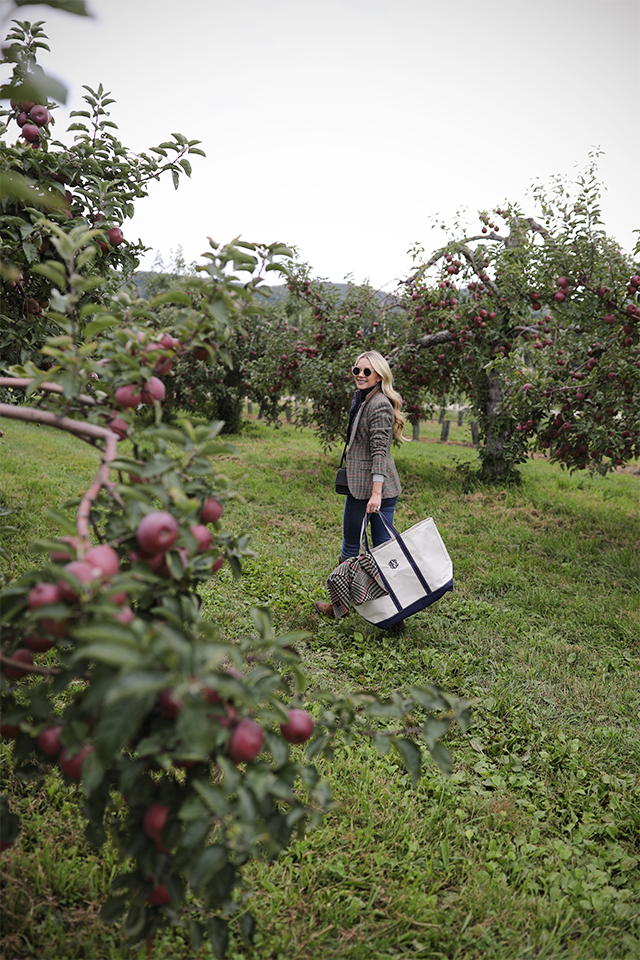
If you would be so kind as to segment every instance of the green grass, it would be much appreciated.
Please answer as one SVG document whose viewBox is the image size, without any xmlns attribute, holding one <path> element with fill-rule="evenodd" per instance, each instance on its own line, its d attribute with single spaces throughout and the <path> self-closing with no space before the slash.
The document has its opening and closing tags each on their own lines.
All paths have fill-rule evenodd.
<svg viewBox="0 0 640 960">
<path fill-rule="evenodd" d="M 324 581 L 338 559 L 342 500 L 332 492 L 338 453 L 325 457 L 312 433 L 284 425 L 276 432 L 253 419 L 236 439 L 238 455 L 222 458 L 219 469 L 233 480 L 244 499 L 228 503 L 223 523 L 235 531 L 249 530 L 255 552 L 238 583 L 225 570 L 202 589 L 206 612 L 231 639 L 251 630 L 250 609 L 255 603 L 271 606 L 278 630 L 307 629 L 310 637 L 298 646 L 312 687 L 372 688 L 384 693 L 429 680 L 476 702 L 470 734 L 453 731 L 445 740 L 456 758 L 453 775 L 447 780 L 428 763 L 416 790 L 395 758 L 378 756 L 367 744 L 344 745 L 324 767 L 339 804 L 318 829 L 296 841 L 275 864 L 253 864 L 246 874 L 259 927 L 253 948 L 234 937 L 230 957 L 293 960 L 428 957 L 461 960 L 638 960 L 640 956 L 640 685 L 639 603 L 640 479 L 636 466 L 605 479 L 567 473 L 539 458 L 523 465 L 521 485 L 501 489 L 472 484 L 459 464 L 476 459 L 460 428 L 451 427 L 453 443 L 439 444 L 439 424 L 422 424 L 420 443 L 406 444 L 395 455 L 404 488 L 395 517 L 400 530 L 428 514 L 435 518 L 455 566 L 455 592 L 409 621 L 406 635 L 392 638 L 353 615 L 337 623 L 316 618 L 312 600 L 325 598 Z M 3 788 L 25 820 L 20 842 L 2 856 L 4 909 L 2 957 L 143 957 L 144 948 L 127 949 L 96 917 L 115 862 L 109 845 L 97 856 L 84 840 L 79 797 L 54 773 L 42 784 L 11 781 L 9 748 L 3 744 Z M 10 423 L 0 447 L 0 502 L 17 508 L 5 571 L 14 576 L 30 564 L 27 542 L 55 529 L 42 510 L 81 493 L 97 467 L 96 451 L 52 430 Z M 157 941 L 155 957 L 210 957 L 207 948 L 195 953 L 177 932 Z"/>
</svg>

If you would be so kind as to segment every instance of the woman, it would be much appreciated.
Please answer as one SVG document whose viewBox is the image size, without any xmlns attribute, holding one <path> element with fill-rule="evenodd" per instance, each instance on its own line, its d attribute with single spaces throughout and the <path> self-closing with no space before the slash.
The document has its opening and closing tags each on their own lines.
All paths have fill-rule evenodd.
<svg viewBox="0 0 640 960">
<path fill-rule="evenodd" d="M 346 497 L 343 519 L 343 535 L 340 562 L 359 556 L 361 528 L 365 514 L 371 514 L 371 535 L 374 547 L 391 537 L 379 515 L 381 514 L 392 524 L 396 504 L 401 487 L 396 467 L 391 455 L 391 443 L 394 438 L 399 441 L 407 439 L 403 435 L 405 419 L 401 412 L 402 399 L 393 386 L 393 377 L 387 360 L 378 351 L 368 351 L 358 357 L 352 370 L 357 388 L 351 403 L 347 440 L 346 466 L 349 491 Z M 334 613 L 331 603 L 316 602 L 315 606 L 318 613 L 332 617 Z"/>
</svg>

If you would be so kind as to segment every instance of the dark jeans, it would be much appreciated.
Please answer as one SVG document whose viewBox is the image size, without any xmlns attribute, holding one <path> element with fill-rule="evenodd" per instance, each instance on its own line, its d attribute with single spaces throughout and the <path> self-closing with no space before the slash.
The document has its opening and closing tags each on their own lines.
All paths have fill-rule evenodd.
<svg viewBox="0 0 640 960">
<path fill-rule="evenodd" d="M 368 500 L 358 500 L 348 494 L 345 499 L 345 505 L 343 519 L 343 538 L 341 550 L 342 558 L 357 557 L 360 553 L 360 537 L 362 524 L 366 511 Z M 370 530 L 367 534 L 374 547 L 390 539 L 390 535 L 379 516 L 375 513 L 371 515 Z M 380 512 L 384 514 L 389 523 L 393 523 L 394 511 L 398 497 L 382 499 Z"/>
</svg>

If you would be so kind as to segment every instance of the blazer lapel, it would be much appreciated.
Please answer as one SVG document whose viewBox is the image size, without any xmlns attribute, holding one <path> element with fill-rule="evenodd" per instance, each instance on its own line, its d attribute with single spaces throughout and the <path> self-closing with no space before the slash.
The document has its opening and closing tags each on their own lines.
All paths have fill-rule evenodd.
<svg viewBox="0 0 640 960">
<path fill-rule="evenodd" d="M 351 438 L 349 446 L 351 447 L 357 431 L 358 424 L 365 406 L 374 395 L 381 391 L 379 383 L 367 396 L 363 402 L 360 405 L 353 423 L 350 436 Z"/>
</svg>

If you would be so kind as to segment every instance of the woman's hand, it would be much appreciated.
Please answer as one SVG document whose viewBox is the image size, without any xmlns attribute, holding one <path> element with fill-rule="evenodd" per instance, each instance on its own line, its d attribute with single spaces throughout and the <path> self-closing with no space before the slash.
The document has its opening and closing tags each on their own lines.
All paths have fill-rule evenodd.
<svg viewBox="0 0 640 960">
<path fill-rule="evenodd" d="M 377 513 L 380 511 L 381 503 L 382 483 L 379 481 L 374 481 L 371 495 L 367 505 L 366 511 L 368 514 L 373 513 Z"/>
</svg>

